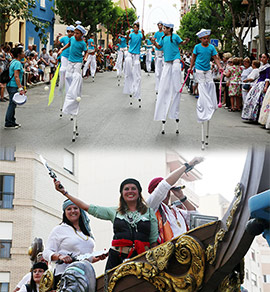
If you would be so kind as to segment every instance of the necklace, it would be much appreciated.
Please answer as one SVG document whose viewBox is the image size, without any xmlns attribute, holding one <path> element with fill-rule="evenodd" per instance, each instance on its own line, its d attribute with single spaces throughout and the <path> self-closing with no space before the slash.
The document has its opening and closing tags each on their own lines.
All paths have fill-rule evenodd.
<svg viewBox="0 0 270 292">
<path fill-rule="evenodd" d="M 86 235 L 86 239 L 84 238 L 79 234 L 78 234 L 77 230 L 74 230 L 75 234 L 79 237 L 85 241 L 87 241 L 89 237 Z"/>
</svg>

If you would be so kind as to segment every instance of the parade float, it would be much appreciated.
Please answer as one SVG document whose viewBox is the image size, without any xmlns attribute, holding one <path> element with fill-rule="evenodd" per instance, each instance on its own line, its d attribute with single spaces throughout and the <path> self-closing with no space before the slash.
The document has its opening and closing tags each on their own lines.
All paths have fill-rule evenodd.
<svg viewBox="0 0 270 292">
<path fill-rule="evenodd" d="M 123 291 L 134 292 L 145 291 L 149 292 L 160 291 L 191 292 L 195 291 L 206 292 L 222 291 L 220 292 L 239 291 L 244 279 L 244 258 L 255 236 L 263 232 L 267 235 L 269 234 L 269 220 L 251 219 L 251 213 L 258 214 L 249 209 L 249 200 L 262 192 L 266 205 L 257 207 L 264 211 L 258 212 L 269 219 L 270 211 L 269 205 L 270 185 L 270 149 L 251 149 L 248 153 L 241 180 L 235 188 L 234 198 L 222 219 L 197 227 L 174 239 L 158 246 L 125 262 L 96 279 L 96 292 L 118 292 Z M 70 276 L 61 281 L 58 291 L 94 291 L 90 284 L 94 271 L 89 277 L 90 264 L 86 267 L 85 276 L 79 270 L 83 270 L 82 261 L 73 262 L 74 269 L 67 272 Z M 44 274 L 45 284 L 40 286 L 40 291 L 50 291 L 50 276 Z"/>
</svg>

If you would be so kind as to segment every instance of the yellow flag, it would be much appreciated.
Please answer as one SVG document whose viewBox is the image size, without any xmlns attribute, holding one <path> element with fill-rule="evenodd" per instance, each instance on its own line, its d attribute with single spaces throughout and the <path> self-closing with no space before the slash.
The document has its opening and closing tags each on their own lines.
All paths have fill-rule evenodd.
<svg viewBox="0 0 270 292">
<path fill-rule="evenodd" d="M 59 74 L 60 64 L 59 64 L 54 75 L 54 76 L 51 81 L 51 87 L 49 96 L 48 107 L 51 104 L 54 98 L 55 87 L 56 85 L 57 79 Z"/>
</svg>

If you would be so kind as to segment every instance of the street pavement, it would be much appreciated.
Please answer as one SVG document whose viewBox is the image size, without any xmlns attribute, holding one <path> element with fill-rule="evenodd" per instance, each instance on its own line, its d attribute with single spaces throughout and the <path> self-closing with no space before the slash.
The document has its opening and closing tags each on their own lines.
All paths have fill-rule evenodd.
<svg viewBox="0 0 270 292">
<path fill-rule="evenodd" d="M 123 77 L 121 81 L 121 86 L 117 86 L 116 72 L 97 73 L 94 83 L 90 78 L 83 81 L 83 87 L 78 118 L 78 125 L 79 135 L 74 143 L 72 140 L 72 133 L 73 125 L 68 116 L 60 118 L 59 111 L 61 99 L 56 95 L 52 104 L 47 107 L 49 91 L 44 90 L 45 84 L 29 89 L 27 95 L 29 100 L 23 105 L 17 107 L 16 112 L 17 122 L 22 124 L 22 128 L 15 130 L 4 129 L 4 119 L 8 102 L 0 104 L 1 119 L 0 126 L 1 146 L 16 145 L 29 149 L 39 149 L 43 147 L 55 148 L 59 147 L 73 149 L 102 149 L 117 150 L 121 149 L 160 150 L 165 149 L 184 150 L 200 150 L 201 127 L 196 118 L 196 98 L 188 94 L 185 88 L 182 94 L 180 105 L 180 134 L 175 134 L 176 126 L 175 121 L 168 120 L 165 127 L 166 135 L 161 135 L 161 123 L 153 120 L 156 96 L 154 90 L 155 77 L 153 72 L 149 76 L 142 70 L 142 109 L 138 105 L 138 101 L 134 101 L 132 106 L 129 105 L 129 96 L 123 94 Z M 270 131 L 262 128 L 261 126 L 242 121 L 239 113 L 229 112 L 223 108 L 217 110 L 210 124 L 210 132 L 209 147 L 204 151 L 220 151 L 241 150 L 252 145 L 256 146 L 269 144 L 270 138 Z"/>
</svg>

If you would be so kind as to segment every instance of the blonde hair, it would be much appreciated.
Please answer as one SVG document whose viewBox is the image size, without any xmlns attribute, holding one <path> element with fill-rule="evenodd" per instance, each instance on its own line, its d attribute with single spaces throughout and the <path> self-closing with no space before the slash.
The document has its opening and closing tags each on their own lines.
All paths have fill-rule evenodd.
<svg viewBox="0 0 270 292">
<path fill-rule="evenodd" d="M 232 57 L 232 54 L 229 52 L 226 53 L 225 54 L 224 52 L 223 57 L 227 59 L 227 60 Z"/>
<path fill-rule="evenodd" d="M 241 60 L 239 59 L 241 58 L 234 57 L 232 61 L 233 63 L 233 65 L 240 65 Z"/>
<path fill-rule="evenodd" d="M 245 57 L 243 61 L 244 62 L 245 61 L 249 63 L 250 65 L 251 61 L 249 57 Z"/>
</svg>

